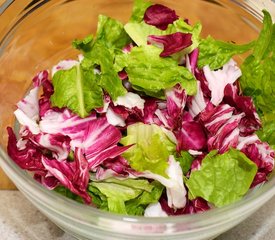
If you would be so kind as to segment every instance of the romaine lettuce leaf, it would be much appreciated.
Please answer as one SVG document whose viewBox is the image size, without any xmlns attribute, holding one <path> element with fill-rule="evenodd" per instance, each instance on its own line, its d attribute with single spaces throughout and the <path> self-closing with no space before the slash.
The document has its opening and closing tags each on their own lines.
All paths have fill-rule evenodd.
<svg viewBox="0 0 275 240">
<path fill-rule="evenodd" d="M 105 45 L 108 49 L 112 51 L 117 48 L 120 49 L 131 42 L 131 40 L 127 33 L 125 32 L 123 24 L 117 20 L 111 18 L 103 15 L 99 15 L 98 19 L 97 32 L 95 36 L 89 35 L 82 40 L 74 40 L 72 44 L 76 49 L 80 50 L 84 53 L 84 57 L 92 51 L 94 51 L 93 48 L 96 42 L 99 42 Z"/>
<path fill-rule="evenodd" d="M 163 188 L 159 183 L 155 182 L 149 183 L 148 180 L 138 179 L 131 179 L 119 180 L 114 178 L 110 178 L 103 181 L 91 182 L 89 186 L 89 192 L 92 196 L 93 203 L 97 205 L 101 209 L 108 210 L 112 212 L 124 214 L 132 214 L 141 215 L 148 204 L 153 203 L 158 201 L 162 192 Z M 133 209 L 134 206 L 137 209 Z"/>
<path fill-rule="evenodd" d="M 123 153 L 123 155 L 128 161 L 131 167 L 136 170 L 142 172 L 147 170 L 165 177 L 168 177 L 166 172 L 168 165 L 168 161 L 169 155 L 173 155 L 176 147 L 174 143 L 173 143 L 159 126 L 153 124 L 149 125 L 141 123 L 136 123 L 128 126 L 127 131 L 127 136 L 121 139 L 120 143 L 126 146 L 127 145 L 136 144 Z"/>
<path fill-rule="evenodd" d="M 52 82 L 54 87 L 54 92 L 50 99 L 53 107 L 54 106 L 61 108 L 66 107 L 83 118 L 89 115 L 91 110 L 98 107 L 102 107 L 103 105 L 102 89 L 98 85 L 96 82 L 96 77 L 92 69 L 87 70 L 82 68 L 79 64 L 74 67 L 68 70 L 60 70 L 54 74 Z"/>
<path fill-rule="evenodd" d="M 211 151 L 202 161 L 201 169 L 192 172 L 189 179 L 186 182 L 190 194 L 192 198 L 201 197 L 213 204 L 217 207 L 221 207 L 235 202 L 241 199 L 247 192 L 257 172 L 257 165 L 254 163 L 238 150 L 234 149 L 231 149 L 223 154 L 218 154 L 216 150 Z"/>
<path fill-rule="evenodd" d="M 275 82 L 275 24 L 272 24 L 272 20 L 270 15 L 267 11 L 263 11 L 264 13 L 263 28 L 257 41 L 256 41 L 254 49 L 252 54 L 246 58 L 244 62 L 241 66 L 242 74 L 240 81 L 241 87 L 245 95 L 252 96 L 253 99 L 259 114 L 263 115 L 267 113 L 271 113 L 275 108 L 275 93 L 274 95 Z"/>
<path fill-rule="evenodd" d="M 144 215 L 145 208 L 149 205 L 149 204 L 158 202 L 158 201 L 161 196 L 164 189 L 163 185 L 156 181 L 153 181 L 151 184 L 152 187 L 153 185 L 153 189 L 149 192 L 150 191 L 143 191 L 143 193 L 141 195 L 134 199 L 130 200 L 126 202 L 126 209 L 128 214 L 131 215 Z"/>
<path fill-rule="evenodd" d="M 160 58 L 161 49 L 150 45 L 144 45 L 146 46 L 137 47 L 133 48 L 131 52 L 123 57 L 119 57 L 119 64 L 117 64 L 120 68 L 124 66 L 126 71 L 128 75 L 129 81 L 132 85 L 132 87 L 140 91 L 144 91 L 146 94 L 151 95 L 151 93 L 158 93 L 162 90 L 173 87 L 179 82 L 188 95 L 194 95 L 197 89 L 197 85 L 196 81 L 194 77 L 187 68 L 178 65 L 176 61 L 171 58 Z"/>
<path fill-rule="evenodd" d="M 82 51 L 84 54 L 91 51 L 93 45 L 94 39 L 95 38 L 91 35 L 88 35 L 88 36 L 81 40 L 76 39 L 72 42 L 72 46 L 77 49 Z"/>
<path fill-rule="evenodd" d="M 103 15 L 99 15 L 98 19 L 98 23 L 96 37 L 96 42 L 99 41 L 104 44 L 109 48 L 116 48 L 120 49 L 131 42 L 131 40 L 127 33 L 125 32 L 123 24 L 117 20 L 111 18 Z"/>
<path fill-rule="evenodd" d="M 81 63 L 82 68 L 89 72 L 94 71 L 95 66 L 100 66 L 100 73 L 97 78 L 99 78 L 98 83 L 104 90 L 108 92 L 114 102 L 117 98 L 117 97 L 125 95 L 128 91 L 123 87 L 122 82 L 114 68 L 114 56 L 107 46 L 100 42 L 96 42 L 93 47 L 92 51 L 88 53 L 84 59 Z"/>
<path fill-rule="evenodd" d="M 253 53 L 245 59 L 244 63 L 241 66 L 242 72 L 242 76 L 240 80 L 240 84 L 244 94 L 252 97 L 258 113 L 260 114 L 262 122 L 262 129 L 258 133 L 262 141 L 268 141 L 273 148 L 275 147 L 275 137 L 274 133 L 275 127 L 274 123 L 275 105 L 275 92 L 274 94 L 275 83 L 275 23 L 272 24 L 272 19 L 270 15 L 267 11 L 263 11 L 264 15 L 263 28 L 257 41 L 256 42 Z"/>
<path fill-rule="evenodd" d="M 198 66 L 201 68 L 207 65 L 209 65 L 209 66 L 211 70 L 215 70 L 220 68 L 228 62 L 235 55 L 244 53 L 252 49 L 254 45 L 254 42 L 242 45 L 238 45 L 231 43 L 216 40 L 210 36 L 209 36 L 205 39 L 201 40 L 201 41 L 199 45 L 200 54 L 199 52 Z"/>
</svg>

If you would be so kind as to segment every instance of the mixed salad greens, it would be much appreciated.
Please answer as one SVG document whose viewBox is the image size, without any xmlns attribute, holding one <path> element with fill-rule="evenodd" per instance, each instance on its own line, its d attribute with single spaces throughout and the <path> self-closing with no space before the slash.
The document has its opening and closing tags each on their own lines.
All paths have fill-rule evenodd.
<svg viewBox="0 0 275 240">
<path fill-rule="evenodd" d="M 42 71 L 34 77 L 32 90 L 18 103 L 15 115 L 21 126 L 18 137 L 9 126 L 8 154 L 21 168 L 32 172 L 35 179 L 47 188 L 58 192 L 74 200 L 90 204 L 107 211 L 124 214 L 151 216 L 163 216 L 195 213 L 230 204 L 242 199 L 250 189 L 267 181 L 274 167 L 275 125 L 275 78 L 275 28 L 269 13 L 264 10 L 263 30 L 255 41 L 242 45 L 219 41 L 210 37 L 202 38 L 200 34 L 202 27 L 200 23 L 191 25 L 187 19 L 180 18 L 175 11 L 165 6 L 140 0 L 136 0 L 130 20 L 125 26 L 121 22 L 106 16 L 99 16 L 96 35 L 73 41 L 73 46 L 81 52 L 78 60 L 64 60 L 60 62 L 49 71 Z M 248 56 L 239 68 L 232 57 L 244 53 Z"/>
</svg>

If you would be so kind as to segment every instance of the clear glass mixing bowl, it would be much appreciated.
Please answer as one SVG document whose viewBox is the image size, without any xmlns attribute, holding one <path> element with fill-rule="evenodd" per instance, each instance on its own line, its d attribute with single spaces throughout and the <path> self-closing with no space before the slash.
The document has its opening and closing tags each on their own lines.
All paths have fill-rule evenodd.
<svg viewBox="0 0 275 240">
<path fill-rule="evenodd" d="M 7 134 L 6 127 L 15 125 L 13 113 L 16 102 L 22 98 L 31 84 L 32 77 L 40 70 L 48 69 L 62 59 L 75 58 L 78 52 L 71 47 L 71 41 L 76 38 L 82 38 L 96 30 L 98 14 L 104 14 L 125 22 L 129 19 L 132 5 L 132 1 L 126 0 L 81 0 L 29 1 L 25 0 L 15 1 L 9 0 L 0 2 L 0 40 L 0 142 L 1 146 L 0 155 L 0 165 L 22 193 L 43 213 L 64 230 L 81 239 L 142 239 L 146 237 L 152 239 L 210 239 L 231 228 L 243 220 L 267 202 L 275 193 L 275 180 L 274 175 L 268 183 L 256 191 L 251 192 L 246 198 L 233 205 L 218 209 L 211 210 L 201 214 L 163 218 L 149 218 L 118 215 L 107 213 L 91 207 L 79 204 L 43 188 L 26 173 L 17 167 L 6 153 Z M 218 39 L 243 43 L 255 39 L 261 26 L 261 11 L 255 6 L 256 1 L 231 0 L 179 0 L 156 1 L 177 10 L 178 15 L 191 19 L 192 24 L 199 20 L 203 25 L 203 36 L 210 34 Z"/>
</svg>

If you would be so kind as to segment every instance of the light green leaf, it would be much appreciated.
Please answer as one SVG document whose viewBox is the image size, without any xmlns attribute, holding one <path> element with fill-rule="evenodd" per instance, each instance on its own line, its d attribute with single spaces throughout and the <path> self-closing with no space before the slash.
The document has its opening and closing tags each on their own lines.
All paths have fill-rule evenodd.
<svg viewBox="0 0 275 240">
<path fill-rule="evenodd" d="M 136 144 L 126 151 L 123 155 L 128 161 L 131 167 L 136 170 L 142 172 L 147 170 L 160 175 L 167 177 L 166 170 L 168 166 L 168 161 L 169 155 L 172 155 L 175 151 L 175 145 L 168 137 L 159 126 L 153 124 L 151 125 L 140 123 L 135 123 L 127 127 L 127 136 L 121 139 L 120 144 L 127 145 Z"/>
<path fill-rule="evenodd" d="M 141 195 L 134 199 L 130 200 L 126 202 L 126 209 L 128 214 L 131 215 L 138 215 L 140 216 L 144 215 L 145 208 L 149 205 L 149 204 L 158 202 L 158 201 L 160 198 L 164 189 L 164 186 L 159 183 L 160 182 L 154 181 L 150 185 L 154 187 L 153 188 L 151 192 L 144 191 Z"/>
<path fill-rule="evenodd" d="M 103 106 L 103 94 L 101 88 L 97 85 L 96 81 L 96 77 L 92 70 L 87 70 L 83 69 L 80 65 L 78 65 L 68 70 L 61 70 L 55 73 L 52 81 L 54 88 L 54 93 L 51 97 L 51 101 L 52 105 L 60 108 L 67 107 L 82 118 L 88 116 L 91 110 L 95 108 Z"/>
<path fill-rule="evenodd" d="M 89 184 L 89 193 L 91 194 L 93 203 L 97 205 L 101 209 L 107 210 L 111 212 L 119 213 L 124 214 L 133 214 L 138 215 L 143 212 L 145 207 L 150 203 L 158 201 L 161 195 L 163 188 L 159 183 L 155 182 L 149 183 L 149 181 L 144 179 L 129 179 L 119 180 L 114 178 L 110 178 L 103 181 L 94 181 Z M 135 203 L 136 212 L 133 208 Z"/>
<path fill-rule="evenodd" d="M 100 41 L 101 43 L 105 44 L 106 47 L 111 48 L 118 48 L 120 49 L 131 42 L 131 40 L 126 32 L 125 32 L 123 24 L 117 20 L 111 18 L 103 15 L 99 15 L 98 20 L 97 32 L 96 37 L 96 41 Z"/>
<path fill-rule="evenodd" d="M 213 204 L 217 207 L 221 207 L 235 202 L 241 199 L 247 192 L 257 172 L 257 165 L 249 159 L 241 152 L 235 149 L 231 149 L 223 154 L 218 154 L 216 150 L 209 153 L 202 161 L 200 170 L 194 171 L 191 174 L 189 180 L 187 180 L 186 184 L 190 192 L 193 197 L 201 197 Z"/>
<path fill-rule="evenodd" d="M 238 45 L 231 43 L 216 40 L 210 36 L 209 36 L 205 39 L 201 40 L 199 47 L 200 52 L 198 61 L 198 65 L 201 69 L 204 66 L 209 65 L 209 66 L 211 70 L 215 70 L 220 68 L 230 60 L 234 55 L 241 54 L 248 51 L 252 49 L 255 43 L 253 42 L 243 45 Z"/>
<path fill-rule="evenodd" d="M 169 57 L 165 58 L 161 58 L 159 55 L 161 50 L 156 47 L 149 45 L 146 46 L 136 47 L 132 49 L 132 51 L 123 58 L 125 59 L 120 59 L 119 67 L 124 67 L 128 75 L 129 80 L 134 88 L 140 91 L 144 91 L 147 95 L 151 95 L 151 93 L 158 93 L 162 90 L 173 87 L 178 83 L 185 89 L 188 95 L 194 95 L 197 89 L 197 85 L 196 81 L 194 77 L 187 68 L 178 65 L 176 61 Z"/>
</svg>

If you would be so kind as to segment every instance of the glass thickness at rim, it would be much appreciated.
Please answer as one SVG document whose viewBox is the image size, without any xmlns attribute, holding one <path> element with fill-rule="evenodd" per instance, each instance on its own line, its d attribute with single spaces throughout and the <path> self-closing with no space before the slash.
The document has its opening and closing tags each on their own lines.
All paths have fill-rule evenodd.
<svg viewBox="0 0 275 240">
<path fill-rule="evenodd" d="M 110 226 L 113 223 L 123 222 L 123 224 L 130 224 L 147 225 L 145 224 L 156 225 L 163 224 L 173 229 L 179 224 L 186 224 L 187 228 L 177 232 L 179 233 L 196 231 L 196 228 L 188 229 L 188 224 L 192 223 L 196 223 L 197 228 L 211 226 L 219 226 L 220 222 L 230 221 L 230 217 L 240 212 L 244 214 L 256 206 L 260 205 L 260 202 L 265 201 L 270 198 L 275 194 L 275 187 L 274 189 L 275 180 L 273 179 L 257 191 L 246 198 L 232 205 L 218 209 L 213 209 L 207 212 L 193 215 L 176 216 L 165 218 L 150 218 L 126 216 L 108 213 L 73 201 L 62 196 L 54 192 L 51 192 L 44 188 L 33 180 L 33 179 L 10 160 L 5 151 L 1 149 L 0 153 L 1 159 L 0 164 L 5 171 L 16 184 L 21 191 L 27 192 L 41 202 L 41 205 L 48 206 L 52 211 L 65 216 L 84 225 L 96 224 L 101 227 L 110 227 L 109 231 L 114 231 L 114 227 Z M 21 1 L 29 4 L 22 8 L 11 22 L 9 29 L 16 29 L 17 24 L 24 20 L 24 16 L 26 16 L 50 1 L 25 1 Z M 213 1 L 207 0 L 210 2 L 215 2 L 222 5 L 235 4 L 245 9 L 256 17 L 261 19 L 261 14 L 256 10 L 246 5 L 245 1 Z M 10 36 L 11 31 L 6 30 L 5 30 L 4 38 L 0 39 L 1 44 L 0 47 L 0 56 L 5 47 L 5 42 Z M 7 10 L 16 2 L 14 1 L 6 1 L 1 6 L 0 14 L 4 13 Z M 59 5 L 67 1 L 59 1 Z M 101 222 L 97 220 L 101 218 Z"/>
</svg>

